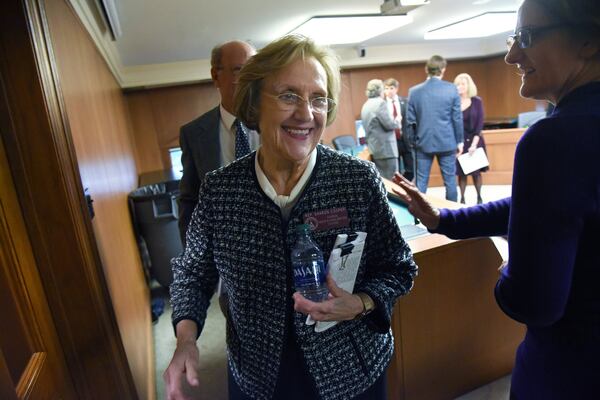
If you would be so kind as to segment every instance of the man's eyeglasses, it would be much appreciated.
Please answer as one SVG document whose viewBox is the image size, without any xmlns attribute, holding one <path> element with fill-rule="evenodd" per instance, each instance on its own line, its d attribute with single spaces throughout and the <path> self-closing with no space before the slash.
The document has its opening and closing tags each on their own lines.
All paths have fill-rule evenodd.
<svg viewBox="0 0 600 400">
<path fill-rule="evenodd" d="M 336 104 L 334 100 L 330 98 L 321 96 L 312 98 L 308 100 L 292 92 L 286 92 L 276 95 L 266 94 L 275 99 L 280 109 L 284 111 L 291 111 L 306 103 L 310 104 L 311 111 L 321 114 L 328 113 L 334 108 Z"/>
<path fill-rule="evenodd" d="M 516 31 L 515 34 L 509 35 L 506 41 L 507 47 L 509 51 L 516 42 L 520 49 L 526 49 L 531 47 L 533 38 L 549 31 L 552 30 L 564 27 L 566 24 L 556 24 L 552 25 L 538 27 L 531 27 L 521 28 Z"/>
<path fill-rule="evenodd" d="M 225 71 L 230 73 L 235 76 L 239 75 L 240 72 L 242 68 L 242 66 L 227 67 L 228 68 L 221 66 L 216 66 L 215 69 L 217 71 Z"/>
</svg>

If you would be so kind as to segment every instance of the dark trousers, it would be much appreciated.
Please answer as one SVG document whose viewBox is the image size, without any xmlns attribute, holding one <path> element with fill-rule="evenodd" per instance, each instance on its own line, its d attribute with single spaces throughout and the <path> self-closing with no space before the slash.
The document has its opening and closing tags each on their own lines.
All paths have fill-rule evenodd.
<svg viewBox="0 0 600 400">
<path fill-rule="evenodd" d="M 455 202 L 457 201 L 457 188 L 455 172 L 456 170 L 456 151 L 451 151 L 440 153 L 425 153 L 420 151 L 416 151 L 417 160 L 416 185 L 421 192 L 425 193 L 428 186 L 429 176 L 434 157 L 438 157 L 437 158 L 446 190 L 446 199 Z"/>
<path fill-rule="evenodd" d="M 273 398 L 273 400 L 319 400 L 320 397 L 317 393 L 313 379 L 305 371 L 300 371 L 300 368 L 291 368 L 286 371 L 282 368 L 279 374 L 278 380 Z M 387 369 L 365 392 L 353 398 L 353 400 L 387 400 Z M 253 398 L 243 393 L 235 381 L 230 370 L 228 372 L 228 380 L 229 400 L 251 400 Z M 302 367 L 304 370 L 304 364 L 302 363 Z"/>
<path fill-rule="evenodd" d="M 278 373 L 278 377 L 274 393 L 272 400 L 319 400 L 320 398 L 317 391 L 315 382 L 306 365 L 302 351 L 297 343 L 297 339 L 293 327 L 293 307 L 290 296 L 288 304 L 288 314 L 286 320 L 286 334 L 281 362 Z M 353 398 L 353 400 L 387 400 L 386 370 L 380 377 L 363 393 Z M 252 400 L 253 398 L 242 392 L 229 368 L 228 373 L 228 378 L 229 400 Z"/>
<path fill-rule="evenodd" d="M 397 140 L 398 149 L 399 155 L 398 160 L 399 170 L 406 179 L 412 181 L 414 177 L 414 173 L 413 154 L 409 145 L 405 141 L 404 137 Z"/>
</svg>

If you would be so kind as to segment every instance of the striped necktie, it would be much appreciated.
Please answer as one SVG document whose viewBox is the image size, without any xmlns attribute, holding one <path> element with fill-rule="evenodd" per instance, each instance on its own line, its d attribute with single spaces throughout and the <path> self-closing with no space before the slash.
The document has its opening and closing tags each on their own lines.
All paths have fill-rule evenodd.
<svg viewBox="0 0 600 400">
<path fill-rule="evenodd" d="M 248 136 L 245 129 L 241 123 L 237 118 L 234 123 L 235 128 L 236 132 L 235 145 L 235 157 L 236 159 L 244 156 L 250 153 L 250 148 L 249 143 Z"/>
</svg>

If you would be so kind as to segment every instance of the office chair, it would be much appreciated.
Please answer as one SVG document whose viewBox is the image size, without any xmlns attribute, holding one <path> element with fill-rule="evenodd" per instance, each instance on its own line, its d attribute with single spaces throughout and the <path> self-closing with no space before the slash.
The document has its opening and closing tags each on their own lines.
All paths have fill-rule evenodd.
<svg viewBox="0 0 600 400">
<path fill-rule="evenodd" d="M 355 146 L 356 148 L 356 142 L 354 136 L 350 135 L 341 135 L 332 139 L 332 141 L 333 145 L 336 150 L 341 150 L 343 151 L 345 149 L 350 150 L 354 149 Z"/>
<path fill-rule="evenodd" d="M 532 125 L 539 120 L 546 117 L 546 111 L 533 111 L 531 112 L 525 112 L 518 114 L 518 121 L 517 128 L 526 128 Z"/>
<path fill-rule="evenodd" d="M 178 221 L 178 206 L 176 200 L 179 193 L 178 189 L 169 192 L 167 184 L 163 182 L 155 184 L 143 186 L 131 192 L 128 196 L 129 207 L 135 233 L 146 274 L 154 278 L 162 286 L 168 289 L 173 279 L 170 260 L 184 251 L 179 234 Z"/>
</svg>

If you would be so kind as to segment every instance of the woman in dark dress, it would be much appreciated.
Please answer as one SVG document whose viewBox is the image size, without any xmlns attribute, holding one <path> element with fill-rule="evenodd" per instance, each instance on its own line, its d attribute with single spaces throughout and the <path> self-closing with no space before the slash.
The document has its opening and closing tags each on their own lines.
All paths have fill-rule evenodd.
<svg viewBox="0 0 600 400">
<path fill-rule="evenodd" d="M 483 125 L 484 115 L 481 97 L 477 97 L 477 88 L 470 75 L 463 73 L 456 76 L 454 81 L 461 99 L 461 110 L 463 114 L 464 136 L 464 141 L 463 152 L 467 151 L 472 154 L 478 147 L 482 147 L 485 151 L 485 143 L 481 132 Z M 461 197 L 460 202 L 464 204 L 465 200 L 464 195 L 467 183 L 467 176 L 472 176 L 473 181 L 477 194 L 477 203 L 481 205 L 482 201 L 481 195 L 482 179 L 481 172 L 486 172 L 489 168 L 487 167 L 474 171 L 467 175 L 463 171 L 457 160 L 456 171 L 458 178 Z"/>
</svg>

